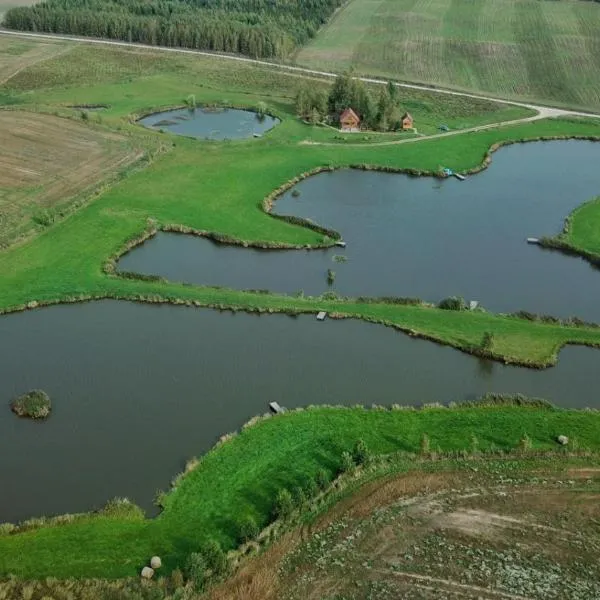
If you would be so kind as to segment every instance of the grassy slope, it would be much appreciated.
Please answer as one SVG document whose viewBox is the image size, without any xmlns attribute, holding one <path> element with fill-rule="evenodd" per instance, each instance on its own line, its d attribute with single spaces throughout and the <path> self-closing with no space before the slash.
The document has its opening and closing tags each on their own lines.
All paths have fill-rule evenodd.
<svg viewBox="0 0 600 600">
<path fill-rule="evenodd" d="M 353 65 L 358 72 L 496 94 L 506 97 L 525 98 L 598 110 L 600 106 L 600 9 L 597 3 L 572 0 L 561 2 L 541 2 L 534 0 L 438 0 L 431 2 L 416 0 L 351 0 L 308 46 L 299 52 L 297 59 L 300 64 L 325 69 L 343 69 Z"/>
<path fill-rule="evenodd" d="M 251 514 L 262 524 L 267 522 L 278 488 L 305 484 L 322 467 L 332 472 L 338 467 L 341 453 L 350 449 L 357 439 L 362 438 L 376 455 L 400 450 L 417 451 L 422 433 L 428 433 L 434 449 L 449 450 L 468 449 L 471 434 L 477 434 L 481 448 L 514 448 L 524 431 L 529 435 L 535 448 L 551 448 L 558 433 L 576 437 L 580 444 L 591 449 L 600 449 L 597 432 L 600 425 L 600 414 L 595 412 L 506 407 L 494 408 L 431 409 L 416 411 L 386 411 L 338 408 L 324 408 L 292 413 L 260 422 L 207 454 L 196 469 L 182 479 L 177 489 L 166 497 L 164 512 L 157 519 L 149 521 L 101 517 L 92 517 L 66 525 L 45 528 L 0 538 L 0 573 L 14 573 L 25 578 L 79 576 L 121 577 L 134 574 L 152 554 L 160 554 L 169 569 L 182 563 L 186 555 L 208 538 L 217 539 L 229 548 L 236 542 L 236 524 L 243 515 Z"/>
</svg>

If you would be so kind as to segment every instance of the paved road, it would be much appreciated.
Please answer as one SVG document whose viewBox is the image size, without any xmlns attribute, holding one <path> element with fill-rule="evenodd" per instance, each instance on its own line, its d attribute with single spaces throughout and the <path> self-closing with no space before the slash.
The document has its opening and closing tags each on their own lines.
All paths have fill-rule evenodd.
<svg viewBox="0 0 600 600">
<path fill-rule="evenodd" d="M 0 28 L 0 35 L 31 38 L 50 39 L 100 45 L 136 48 L 157 51 L 212 57 L 233 61 L 258 65 L 269 68 L 328 78 L 337 77 L 336 73 L 321 71 L 238 56 L 221 54 L 189 49 L 158 46 L 150 46 L 142 44 L 92 38 L 53 34 L 12 31 Z M 531 109 L 539 112 L 536 116 L 518 120 L 514 123 L 558 116 L 590 116 L 600 118 L 600 114 L 579 112 L 573 110 L 553 108 L 541 105 L 506 100 L 489 96 L 484 96 L 440 88 L 435 88 L 422 85 L 403 83 L 395 84 L 401 88 L 425 91 L 433 93 L 486 100 L 507 105 L 517 106 Z M 387 85 L 387 81 L 379 79 L 361 77 L 360 79 L 366 83 L 381 85 Z M 476 130 L 492 127 L 499 124 L 493 124 L 471 129 Z M 460 130 L 464 132 L 471 130 Z M 454 134 L 458 132 L 449 132 Z"/>
</svg>

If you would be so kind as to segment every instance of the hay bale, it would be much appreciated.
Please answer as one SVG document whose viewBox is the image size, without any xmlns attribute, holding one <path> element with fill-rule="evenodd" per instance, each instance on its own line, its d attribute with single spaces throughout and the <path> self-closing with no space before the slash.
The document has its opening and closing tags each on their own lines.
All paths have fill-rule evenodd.
<svg viewBox="0 0 600 600">
<path fill-rule="evenodd" d="M 567 436 L 563 435 L 559 435 L 557 438 L 557 442 L 561 445 L 567 445 L 569 440 Z"/>
<path fill-rule="evenodd" d="M 141 571 L 141 577 L 148 580 L 152 578 L 154 574 L 154 569 L 150 568 L 152 567 L 145 566 Z"/>
<path fill-rule="evenodd" d="M 155 570 L 161 567 L 162 566 L 162 562 L 159 556 L 153 556 L 151 559 L 150 563 L 151 567 Z"/>
</svg>

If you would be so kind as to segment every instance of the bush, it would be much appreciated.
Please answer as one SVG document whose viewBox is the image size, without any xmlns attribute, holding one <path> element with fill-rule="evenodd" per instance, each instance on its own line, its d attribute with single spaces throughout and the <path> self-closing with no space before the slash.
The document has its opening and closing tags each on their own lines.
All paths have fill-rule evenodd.
<svg viewBox="0 0 600 600">
<path fill-rule="evenodd" d="M 239 537 L 242 542 L 247 542 L 255 538 L 259 534 L 259 529 L 255 519 L 251 516 L 248 515 L 241 520 L 238 525 Z"/>
<path fill-rule="evenodd" d="M 521 438 L 520 437 L 518 448 L 523 452 L 527 452 L 527 451 L 531 450 L 532 445 L 531 440 L 525 432 Z"/>
<path fill-rule="evenodd" d="M 492 333 L 490 332 L 485 332 L 480 346 L 482 350 L 490 351 L 492 349 L 494 341 L 494 337 Z"/>
<path fill-rule="evenodd" d="M 224 574 L 228 568 L 228 562 L 226 554 L 222 549 L 219 543 L 213 540 L 211 540 L 202 547 L 201 552 L 206 562 L 206 564 L 213 574 L 218 575 Z"/>
<path fill-rule="evenodd" d="M 328 269 L 327 272 L 327 281 L 329 285 L 332 285 L 334 283 L 336 275 L 335 271 L 331 270 L 333 269 Z"/>
<path fill-rule="evenodd" d="M 330 482 L 329 475 L 325 469 L 321 469 L 317 472 L 316 479 L 316 483 L 319 489 L 323 490 L 327 488 Z"/>
<path fill-rule="evenodd" d="M 276 518 L 280 518 L 284 519 L 290 516 L 293 511 L 294 507 L 293 497 L 290 492 L 285 488 L 281 488 L 276 497 L 274 509 L 274 514 Z"/>
<path fill-rule="evenodd" d="M 353 470 L 356 466 L 352 456 L 349 452 L 346 451 L 342 453 L 341 460 L 341 464 L 340 468 L 341 472 L 349 472 Z"/>
<path fill-rule="evenodd" d="M 193 553 L 189 555 L 186 563 L 185 572 L 188 579 L 194 586 L 195 590 L 199 592 L 203 590 L 206 584 L 208 567 L 204 556 L 200 553 Z"/>
<path fill-rule="evenodd" d="M 362 440 L 358 440 L 355 445 L 353 449 L 352 456 L 354 462 L 358 465 L 363 465 L 368 461 L 370 457 L 370 453 L 364 441 Z"/>
<path fill-rule="evenodd" d="M 27 417 L 33 419 L 44 419 L 49 416 L 51 409 L 51 402 L 47 393 L 42 390 L 33 390 L 21 396 L 12 401 L 10 405 L 12 411 L 20 417 Z"/>
<path fill-rule="evenodd" d="M 453 296 L 444 299 L 439 302 L 438 308 L 445 310 L 462 311 L 468 309 L 464 298 L 457 296 Z"/>
<path fill-rule="evenodd" d="M 425 433 L 423 433 L 420 440 L 420 452 L 423 454 L 428 454 L 430 451 L 430 441 L 429 436 Z"/>
</svg>

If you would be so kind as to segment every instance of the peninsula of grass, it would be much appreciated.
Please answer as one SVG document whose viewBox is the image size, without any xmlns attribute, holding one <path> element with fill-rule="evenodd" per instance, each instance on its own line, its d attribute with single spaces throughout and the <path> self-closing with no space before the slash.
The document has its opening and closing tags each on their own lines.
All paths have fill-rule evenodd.
<svg viewBox="0 0 600 600">
<path fill-rule="evenodd" d="M 217 541 L 225 551 L 236 547 L 240 540 L 240 523 L 249 516 L 262 528 L 272 519 L 275 497 L 280 489 L 306 488 L 322 470 L 331 479 L 341 470 L 343 452 L 351 451 L 360 438 L 375 457 L 398 452 L 420 453 L 425 433 L 430 451 L 439 453 L 468 452 L 476 435 L 480 452 L 513 451 L 523 447 L 523 437 L 528 440 L 525 451 L 557 450 L 558 435 L 567 435 L 572 449 L 600 450 L 600 412 L 559 409 L 541 402 L 525 402 L 521 398 L 503 399 L 492 398 L 490 402 L 449 408 L 437 407 L 399 410 L 323 407 L 291 412 L 256 422 L 218 445 L 174 480 L 174 489 L 161 498 L 162 512 L 156 519 L 145 519 L 140 511 L 122 502 L 112 503 L 109 510 L 94 514 L 61 517 L 55 521 L 31 520 L 15 531 L 4 525 L 0 537 L 0 575 L 14 574 L 21 578 L 70 577 L 95 577 L 116 578 L 136 575 L 151 555 L 161 555 L 166 573 L 184 564 L 187 556 L 209 540 Z"/>
<path fill-rule="evenodd" d="M 600 265 L 600 196 L 583 204 L 577 208 L 566 218 L 563 230 L 558 236 L 551 238 L 544 238 L 539 241 L 543 247 L 552 248 L 578 255 L 588 260 L 595 265 Z"/>
<path fill-rule="evenodd" d="M 51 409 L 51 400 L 47 393 L 42 390 L 33 390 L 18 397 L 11 401 L 10 406 L 11 410 L 19 417 L 28 418 L 36 420 L 41 420 L 45 419 L 50 415 Z"/>
</svg>

